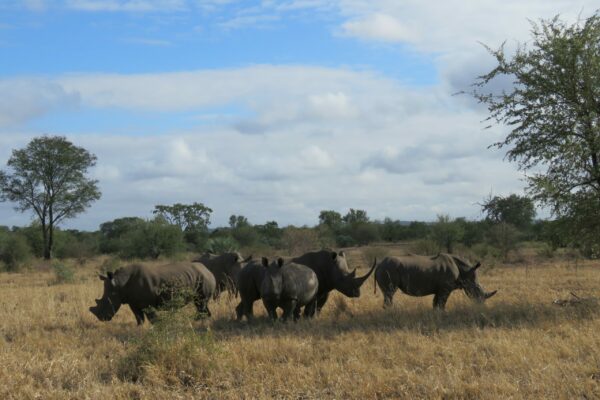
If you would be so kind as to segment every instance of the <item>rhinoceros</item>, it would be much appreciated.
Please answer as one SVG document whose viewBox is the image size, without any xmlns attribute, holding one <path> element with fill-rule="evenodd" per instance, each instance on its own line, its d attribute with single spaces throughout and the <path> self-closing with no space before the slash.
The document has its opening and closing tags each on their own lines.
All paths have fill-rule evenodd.
<svg viewBox="0 0 600 400">
<path fill-rule="evenodd" d="M 260 294 L 264 305 L 270 317 L 273 321 L 277 320 L 277 307 L 283 308 L 282 320 L 285 322 L 293 313 L 294 322 L 298 320 L 300 316 L 302 307 L 311 309 L 313 314 L 316 306 L 318 285 L 317 277 L 314 271 L 306 266 L 294 263 L 285 263 L 282 257 L 269 264 L 268 258 L 262 257 L 262 264 L 266 269 L 260 288 Z"/>
<path fill-rule="evenodd" d="M 356 270 L 349 271 L 344 252 L 337 253 L 329 250 L 320 250 L 322 251 L 309 252 L 301 256 L 293 258 L 285 258 L 284 261 L 304 265 L 314 271 L 318 280 L 317 307 L 304 307 L 304 316 L 313 317 L 317 311 L 320 311 L 327 300 L 330 292 L 335 289 L 349 297 L 359 297 L 361 286 L 375 269 L 376 263 L 374 263 L 370 271 L 362 277 L 356 278 Z M 253 316 L 253 303 L 261 298 L 260 289 L 266 270 L 260 263 L 252 261 L 241 270 L 239 276 L 239 289 L 241 301 L 236 308 L 237 319 L 241 320 L 245 315 L 250 321 Z"/>
<path fill-rule="evenodd" d="M 220 293 L 226 290 L 232 295 L 237 296 L 239 288 L 238 287 L 239 271 L 252 259 L 252 255 L 245 259 L 237 252 L 230 252 L 217 255 L 210 253 L 206 253 L 191 262 L 199 262 L 205 265 L 214 275 L 216 282 L 215 298 L 219 297 Z"/>
<path fill-rule="evenodd" d="M 327 300 L 330 292 L 334 289 L 349 297 L 355 298 L 360 296 L 360 288 L 377 266 L 375 261 L 369 272 L 361 277 L 356 277 L 356 268 L 350 273 L 346 259 L 345 253 L 341 251 L 337 253 L 333 251 L 325 250 L 309 252 L 301 256 L 293 258 L 289 261 L 299 264 L 307 266 L 316 273 L 318 280 L 317 309 L 305 308 L 304 313 L 305 316 L 313 316 L 315 312 L 320 312 Z"/>
<path fill-rule="evenodd" d="M 480 262 L 473 266 L 461 258 L 451 254 L 442 254 L 432 257 L 428 256 L 412 255 L 397 257 L 386 257 L 378 264 L 375 273 L 375 279 L 384 296 L 384 308 L 392 305 L 392 298 L 398 287 L 403 292 L 412 296 L 424 296 L 433 294 L 433 308 L 443 310 L 451 292 L 457 289 L 463 289 L 466 295 L 476 301 L 482 303 L 487 299 L 493 296 L 498 291 L 485 292 L 478 281 L 476 271 L 481 266 Z"/>
<path fill-rule="evenodd" d="M 188 302 L 193 300 L 200 315 L 209 315 L 208 302 L 215 292 L 216 283 L 213 274 L 203 265 L 199 263 L 174 263 L 160 266 L 136 264 L 117 269 L 114 273 L 108 272 L 106 276 L 100 275 L 100 279 L 104 282 L 104 292 L 102 298 L 96 300 L 96 306 L 88 308 L 100 321 L 110 321 L 119 309 L 122 304 L 128 304 L 136 319 L 138 325 L 142 324 L 146 317 L 151 323 L 155 317 L 154 309 L 171 299 L 176 291 L 187 291 L 191 295 L 184 299 Z"/>
<path fill-rule="evenodd" d="M 262 263 L 255 260 L 252 260 L 240 271 L 238 279 L 238 285 L 240 297 L 240 302 L 236 308 L 237 321 L 240 321 L 245 315 L 249 322 L 253 317 L 253 303 L 261 298 L 260 290 L 263 279 L 265 277 L 267 270 L 262 264 Z"/>
</svg>

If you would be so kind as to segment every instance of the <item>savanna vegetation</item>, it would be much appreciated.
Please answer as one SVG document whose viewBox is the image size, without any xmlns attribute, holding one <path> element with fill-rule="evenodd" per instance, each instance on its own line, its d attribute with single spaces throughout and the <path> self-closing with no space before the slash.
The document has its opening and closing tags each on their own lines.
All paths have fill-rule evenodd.
<svg viewBox="0 0 600 400">
<path fill-rule="evenodd" d="M 372 278 L 365 285 L 359 299 L 349 299 L 336 292 L 315 320 L 271 325 L 260 302 L 255 303 L 256 321 L 252 324 L 235 322 L 234 308 L 238 300 L 224 295 L 211 306 L 213 318 L 195 322 L 193 304 L 176 311 L 163 311 L 157 324 L 138 327 L 129 309 L 122 309 L 111 322 L 99 322 L 87 309 L 103 291 L 96 273 L 123 265 L 120 260 L 102 255 L 80 266 L 75 259 L 60 262 L 75 272 L 70 282 L 59 282 L 53 266 L 41 261 L 35 262 L 32 272 L 0 274 L 0 360 L 0 397 L 8 399 L 111 398 L 119 399 L 206 398 L 238 399 L 243 398 L 461 398 L 484 399 L 507 398 L 600 398 L 600 307 L 600 263 L 561 257 L 549 260 L 528 249 L 520 263 L 508 264 L 489 262 L 483 265 L 479 281 L 486 287 L 500 290 L 484 307 L 476 305 L 460 292 L 453 293 L 443 314 L 431 311 L 431 296 L 420 298 L 397 294 L 392 309 L 383 310 L 381 292 L 373 293 Z M 406 253 L 407 245 L 357 247 L 346 251 L 350 264 L 366 266 L 369 257 Z"/>
<path fill-rule="evenodd" d="M 31 212 L 36 221 L 25 227 L 0 227 L 0 398 L 41 398 L 234 398 L 376 398 L 600 398 L 600 241 L 598 233 L 600 203 L 600 114 L 600 17 L 596 15 L 570 27 L 557 18 L 534 25 L 530 47 L 521 46 L 512 57 L 502 50 L 491 50 L 499 65 L 476 82 L 473 95 L 490 110 L 490 120 L 509 125 L 511 132 L 497 147 L 508 147 L 508 159 L 529 173 L 526 195 L 491 196 L 481 201 L 481 219 L 475 220 L 438 214 L 436 222 L 370 218 L 366 209 L 321 210 L 316 226 L 279 226 L 276 220 L 258 224 L 241 215 L 231 215 L 228 226 L 209 229 L 212 209 L 204 203 L 156 205 L 151 220 L 132 216 L 105 222 L 94 232 L 60 229 L 57 224 L 80 213 L 101 196 L 95 181 L 85 177 L 96 156 L 60 137 L 35 138 L 25 149 L 14 150 L 6 171 L 0 171 L 0 200 L 12 201 L 20 212 Z M 87 309 L 103 290 L 97 274 L 112 271 L 133 260 L 154 263 L 191 259 L 200 252 L 239 251 L 257 256 L 294 255 L 321 248 L 345 248 L 351 265 L 365 267 L 384 255 L 452 253 L 483 262 L 480 281 L 499 293 L 484 306 L 471 303 L 461 292 L 451 295 L 446 312 L 432 312 L 430 299 L 397 294 L 394 307 L 382 310 L 382 295 L 365 284 L 360 298 L 348 299 L 335 292 L 317 319 L 285 324 L 268 322 L 261 304 L 255 303 L 256 322 L 234 322 L 235 298 L 224 295 L 211 306 L 212 318 L 195 322 L 192 307 L 165 307 L 155 324 L 138 327 L 128 310 L 121 310 L 110 323 L 100 323 Z M 486 93 L 486 84 L 506 74 L 515 84 L 501 93 Z M 536 220 L 535 204 L 551 208 L 552 220 Z"/>
</svg>

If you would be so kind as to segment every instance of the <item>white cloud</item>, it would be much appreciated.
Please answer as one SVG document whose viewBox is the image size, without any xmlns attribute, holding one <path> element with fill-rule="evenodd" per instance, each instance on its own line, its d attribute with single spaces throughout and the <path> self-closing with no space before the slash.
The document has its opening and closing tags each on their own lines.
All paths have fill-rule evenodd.
<svg viewBox="0 0 600 400">
<path fill-rule="evenodd" d="M 342 31 L 349 36 L 353 36 L 370 40 L 377 40 L 393 42 L 401 42 L 406 41 L 408 42 L 415 41 L 415 30 L 405 25 L 397 19 L 387 14 L 376 13 L 374 14 L 345 22 L 342 26 Z"/>
<path fill-rule="evenodd" d="M 15 125 L 43 115 L 53 110 L 77 107 L 80 99 L 77 93 L 66 90 L 63 86 L 45 79 L 37 78 L 20 78 L 11 80 L 8 79 L 0 80 L 0 127 L 5 126 Z"/>
</svg>

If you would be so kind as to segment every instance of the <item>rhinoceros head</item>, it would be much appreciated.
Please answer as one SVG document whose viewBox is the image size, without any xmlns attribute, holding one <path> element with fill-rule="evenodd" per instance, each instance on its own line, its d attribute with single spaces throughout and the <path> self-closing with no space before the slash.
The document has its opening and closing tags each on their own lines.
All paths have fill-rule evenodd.
<svg viewBox="0 0 600 400">
<path fill-rule="evenodd" d="M 349 297 L 360 297 L 360 288 L 362 285 L 368 278 L 374 270 L 376 265 L 376 260 L 368 273 L 361 277 L 356 277 L 356 268 L 351 272 L 346 272 L 349 270 L 344 252 L 336 253 L 332 251 L 332 258 L 336 265 L 335 269 L 337 272 L 335 282 L 335 289 L 339 291 L 343 294 Z"/>
<path fill-rule="evenodd" d="M 482 303 L 489 298 L 496 294 L 497 290 L 490 292 L 485 292 L 478 280 L 476 271 L 482 264 L 478 262 L 475 266 L 464 268 L 459 267 L 460 273 L 457 283 L 458 287 L 463 289 L 467 296 L 477 302 Z M 466 265 L 463 261 L 455 260 L 458 264 L 461 262 Z"/>
<path fill-rule="evenodd" d="M 230 281 L 231 286 L 230 289 L 236 290 L 239 274 L 242 268 L 252 261 L 252 255 L 251 255 L 245 259 L 238 252 L 234 252 L 227 255 L 232 258 L 226 265 L 226 274 Z"/>
<path fill-rule="evenodd" d="M 104 292 L 102 298 L 95 300 L 96 306 L 88 308 L 100 321 L 110 321 L 119 309 L 122 303 L 122 301 L 118 286 L 116 284 L 114 275 L 112 272 L 108 272 L 106 276 L 100 275 L 98 276 L 104 283 Z"/>
<path fill-rule="evenodd" d="M 278 299 L 281 294 L 283 287 L 283 282 L 281 272 L 280 270 L 284 263 L 284 259 L 280 258 L 270 263 L 267 257 L 262 257 L 262 264 L 267 270 L 267 271 L 261 285 L 260 291 L 262 299 L 271 300 Z"/>
</svg>

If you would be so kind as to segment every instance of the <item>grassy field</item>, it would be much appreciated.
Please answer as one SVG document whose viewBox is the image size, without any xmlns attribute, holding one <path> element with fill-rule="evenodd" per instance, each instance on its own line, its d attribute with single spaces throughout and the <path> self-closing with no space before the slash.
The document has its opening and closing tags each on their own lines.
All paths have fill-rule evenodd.
<svg viewBox="0 0 600 400">
<path fill-rule="evenodd" d="M 431 297 L 413 298 L 397 293 L 391 310 L 383 310 L 381 291 L 374 295 L 372 278 L 364 285 L 360 299 L 347 299 L 336 292 L 317 320 L 273 325 L 266 320 L 261 302 L 254 306 L 259 320 L 252 324 L 234 322 L 235 300 L 224 296 L 211 306 L 213 319 L 191 322 L 192 307 L 166 316 L 157 325 L 138 328 L 130 310 L 124 307 L 111 322 L 101 323 L 87 310 L 102 293 L 102 285 L 95 275 L 102 260 L 94 260 L 79 268 L 73 284 L 55 284 L 53 272 L 33 271 L 21 274 L 0 274 L 0 399 L 114 398 L 118 399 L 213 398 L 373 399 L 394 398 L 461 398 L 484 399 L 513 398 L 600 399 L 600 304 L 593 298 L 600 298 L 600 263 L 589 261 L 576 266 L 563 260 L 512 265 L 482 266 L 480 280 L 487 290 L 496 289 L 500 292 L 483 307 L 471 303 L 461 291 L 452 293 L 445 313 L 432 312 Z M 366 265 L 358 249 L 349 255 L 354 262 Z M 555 299 L 574 300 L 571 291 L 582 299 L 554 305 Z M 368 250 L 362 254 L 373 255 L 378 250 Z"/>
</svg>

